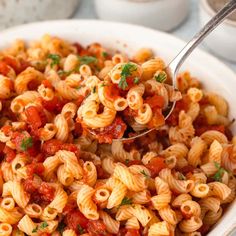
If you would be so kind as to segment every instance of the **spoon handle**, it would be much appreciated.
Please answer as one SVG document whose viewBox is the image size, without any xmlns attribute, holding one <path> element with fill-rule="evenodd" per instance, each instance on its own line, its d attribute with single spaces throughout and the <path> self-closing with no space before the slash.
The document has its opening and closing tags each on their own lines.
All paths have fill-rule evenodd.
<svg viewBox="0 0 236 236">
<path fill-rule="evenodd" d="M 169 66 L 168 66 L 171 72 L 173 77 L 171 78 L 175 78 L 176 74 L 177 74 L 180 67 L 189 55 L 209 33 L 213 31 L 226 17 L 236 9 L 236 0 L 232 0 L 226 4 L 206 25 L 196 34 L 194 36 L 180 52 L 170 63 Z"/>
</svg>

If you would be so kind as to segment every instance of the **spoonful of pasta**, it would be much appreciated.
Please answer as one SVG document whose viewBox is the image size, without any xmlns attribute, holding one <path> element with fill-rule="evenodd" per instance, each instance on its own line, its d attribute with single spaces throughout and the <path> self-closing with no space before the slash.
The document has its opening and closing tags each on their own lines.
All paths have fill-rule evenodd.
<svg viewBox="0 0 236 236">
<path fill-rule="evenodd" d="M 231 0 L 192 38 L 172 61 L 165 67 L 164 62 L 158 58 L 148 60 L 142 63 L 138 63 L 134 60 L 129 62 L 128 61 L 120 62 L 113 67 L 103 81 L 98 84 L 97 92 L 89 96 L 81 107 L 80 111 L 82 122 L 88 132 L 95 136 L 101 143 L 110 143 L 115 140 L 122 140 L 120 141 L 131 140 L 143 136 L 163 126 L 174 110 L 176 102 L 181 99 L 181 93 L 178 89 L 177 80 L 177 75 L 181 66 L 186 59 L 208 34 L 214 30 L 226 17 L 236 9 L 236 0 Z M 95 96 L 98 96 L 99 101 L 103 106 L 100 108 Z M 196 90 L 192 89 L 192 96 L 197 96 Z"/>
</svg>

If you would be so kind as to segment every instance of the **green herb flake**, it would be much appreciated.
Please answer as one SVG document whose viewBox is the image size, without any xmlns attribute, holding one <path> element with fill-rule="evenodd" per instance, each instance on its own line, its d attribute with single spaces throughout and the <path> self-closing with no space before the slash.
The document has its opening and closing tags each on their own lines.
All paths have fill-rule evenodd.
<svg viewBox="0 0 236 236">
<path fill-rule="evenodd" d="M 58 70 L 58 72 L 57 72 L 59 76 L 68 76 L 69 74 L 73 72 L 74 71 L 70 71 Z"/>
<path fill-rule="evenodd" d="M 92 92 L 95 93 L 96 93 L 96 86 L 94 86 Z"/>
<path fill-rule="evenodd" d="M 85 230 L 80 226 L 82 225 L 78 224 L 77 227 L 78 230 L 80 235 L 85 233 Z"/>
<path fill-rule="evenodd" d="M 131 205 L 132 203 L 132 199 L 127 197 L 124 197 L 120 205 L 119 206 L 127 205 Z"/>
<path fill-rule="evenodd" d="M 104 51 L 103 53 L 102 51 L 102 55 L 105 59 L 108 55 L 108 53 Z"/>
<path fill-rule="evenodd" d="M 128 165 L 130 161 L 129 159 L 125 159 L 125 164 Z"/>
<path fill-rule="evenodd" d="M 181 173 L 180 172 L 178 176 L 179 180 L 186 180 L 186 177 Z"/>
<path fill-rule="evenodd" d="M 80 62 L 80 66 L 83 65 L 88 65 L 94 63 L 98 62 L 97 61 L 97 58 L 92 56 L 78 56 L 79 62 Z"/>
<path fill-rule="evenodd" d="M 146 170 L 142 170 L 140 173 L 144 175 L 146 178 L 150 178 L 150 176 L 144 171 Z"/>
<path fill-rule="evenodd" d="M 48 58 L 52 60 L 50 66 L 52 67 L 59 64 L 60 63 L 60 59 L 61 59 L 60 55 L 56 54 L 50 54 L 49 53 Z"/>
<path fill-rule="evenodd" d="M 33 229 L 32 232 L 32 233 L 36 233 L 38 230 L 38 226 L 35 226 L 37 227 Z"/>
<path fill-rule="evenodd" d="M 140 80 L 140 78 L 136 77 L 135 77 L 133 81 L 135 83 L 133 84 L 138 84 Z"/>
<path fill-rule="evenodd" d="M 128 82 L 127 84 L 126 78 L 131 75 L 132 75 L 133 72 L 137 70 L 137 66 L 135 64 L 128 62 L 130 63 L 127 63 L 123 65 L 122 66 L 121 74 L 121 78 L 119 82 L 118 87 L 122 89 L 123 90 L 125 90 L 128 86 Z"/>
<path fill-rule="evenodd" d="M 100 87 L 104 87 L 108 85 L 104 83 L 100 85 L 102 86 Z"/>
<path fill-rule="evenodd" d="M 41 229 L 43 229 L 47 227 L 48 225 L 48 223 L 46 222 L 42 222 L 40 226 Z"/>
<path fill-rule="evenodd" d="M 160 83 L 163 83 L 167 78 L 167 74 L 163 71 L 162 71 L 157 75 L 155 76 L 155 80 Z"/>
<path fill-rule="evenodd" d="M 25 151 L 29 149 L 27 148 L 31 148 L 33 145 L 33 138 L 31 137 L 27 137 L 23 139 L 21 143 L 21 147 L 20 145 L 21 150 Z"/>
<path fill-rule="evenodd" d="M 83 87 L 80 85 L 76 87 L 76 90 L 79 90 Z"/>
<path fill-rule="evenodd" d="M 217 172 L 214 174 L 213 179 L 218 182 L 222 182 L 222 177 L 224 173 L 224 172 L 228 172 L 223 168 L 221 167 L 219 163 L 215 162 L 214 163 L 215 167 L 217 168 Z"/>
<path fill-rule="evenodd" d="M 63 221 L 59 223 L 57 230 L 62 234 L 66 226 L 66 225 Z"/>
</svg>

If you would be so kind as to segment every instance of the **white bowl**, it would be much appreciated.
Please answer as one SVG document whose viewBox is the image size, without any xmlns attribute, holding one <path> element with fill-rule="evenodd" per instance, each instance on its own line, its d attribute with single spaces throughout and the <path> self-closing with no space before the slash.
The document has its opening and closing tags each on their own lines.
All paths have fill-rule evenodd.
<svg viewBox="0 0 236 236">
<path fill-rule="evenodd" d="M 107 20 L 115 21 L 132 23 L 146 26 L 161 30 L 168 31 L 172 29 L 177 27 L 186 17 L 188 13 L 189 4 L 189 0 L 127 0 L 95 0 L 95 6 L 97 14 L 100 19 Z"/>
<path fill-rule="evenodd" d="M 0 48 L 4 47 L 10 44 L 15 38 L 23 38 L 27 40 L 32 40 L 37 39 L 45 33 L 48 33 L 62 37 L 75 42 L 76 41 L 86 45 L 95 41 L 101 43 L 106 47 L 112 49 L 117 49 L 132 54 L 138 49 L 145 46 L 152 48 L 155 53 L 165 59 L 167 64 L 185 44 L 183 41 L 168 34 L 143 27 L 126 24 L 91 20 L 64 20 L 62 21 L 50 21 L 46 22 L 29 24 L 16 27 L 4 31 L 0 33 Z M 183 66 L 183 69 L 188 69 L 201 80 L 206 89 L 217 92 L 226 98 L 230 105 L 230 117 L 236 117 L 236 95 L 235 91 L 236 85 L 236 74 L 217 59 L 207 53 L 197 49 L 188 59 Z M 221 236 L 228 235 L 236 224 L 236 202 L 234 202 L 220 221 L 208 235 L 209 236 Z M 234 123 L 233 130 L 236 133 L 236 126 Z"/>
<path fill-rule="evenodd" d="M 220 25 L 204 40 L 204 44 L 214 53 L 217 55 L 222 57 L 228 60 L 236 62 L 236 21 L 234 21 L 227 19 Z M 209 4 L 208 0 L 201 0 L 200 3 L 200 15 L 199 13 L 200 18 L 200 22 L 201 26 L 206 25 L 204 24 L 208 21 L 216 14 L 212 8 Z"/>
</svg>

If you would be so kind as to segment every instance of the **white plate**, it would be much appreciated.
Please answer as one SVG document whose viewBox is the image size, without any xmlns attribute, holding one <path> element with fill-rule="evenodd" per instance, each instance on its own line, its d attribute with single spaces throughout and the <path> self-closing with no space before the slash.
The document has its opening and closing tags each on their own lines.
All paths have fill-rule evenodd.
<svg viewBox="0 0 236 236">
<path fill-rule="evenodd" d="M 94 42 L 100 42 L 106 47 L 113 49 L 117 48 L 122 51 L 132 54 L 138 49 L 142 47 L 151 47 L 155 53 L 165 59 L 167 63 L 171 60 L 180 49 L 184 46 L 184 42 L 168 34 L 143 27 L 133 25 L 92 20 L 64 20 L 60 21 L 49 21 L 18 26 L 4 31 L 0 33 L 0 48 L 7 46 L 17 38 L 22 38 L 28 40 L 32 40 L 40 38 L 43 34 L 48 33 L 62 37 L 74 42 L 77 41 L 84 45 Z M 216 92 L 225 97 L 230 104 L 230 117 L 236 117 L 236 74 L 217 59 L 207 53 L 196 49 L 183 66 L 183 69 L 187 69 L 191 71 L 193 75 L 200 79 L 206 89 Z M 211 236 L 215 235 L 220 236 L 229 235 L 228 233 L 232 232 L 233 226 L 236 226 L 236 203 L 234 202 L 220 221 L 208 235 Z M 236 132 L 236 125 L 233 126 L 234 132 Z"/>
</svg>

